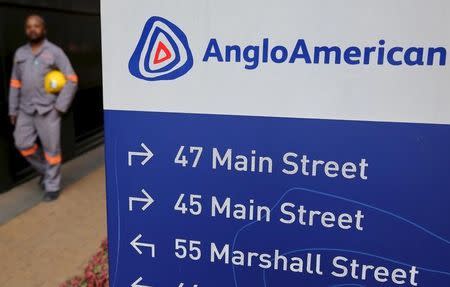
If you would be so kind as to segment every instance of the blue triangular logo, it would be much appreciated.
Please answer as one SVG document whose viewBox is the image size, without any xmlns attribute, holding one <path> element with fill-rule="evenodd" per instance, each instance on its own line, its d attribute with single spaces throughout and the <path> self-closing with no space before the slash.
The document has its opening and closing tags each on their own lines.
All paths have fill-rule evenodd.
<svg viewBox="0 0 450 287">
<path fill-rule="evenodd" d="M 183 31 L 171 22 L 161 17 L 154 16 L 149 19 L 145 25 L 135 50 L 130 59 L 128 67 L 131 74 L 137 78 L 149 81 L 168 80 L 176 79 L 189 71 L 193 65 L 193 59 L 191 50 L 190 50 L 187 38 Z"/>
</svg>

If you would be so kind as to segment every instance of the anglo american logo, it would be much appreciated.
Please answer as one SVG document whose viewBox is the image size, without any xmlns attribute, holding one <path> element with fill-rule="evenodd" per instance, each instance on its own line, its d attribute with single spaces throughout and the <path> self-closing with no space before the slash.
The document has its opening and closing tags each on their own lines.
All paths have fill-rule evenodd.
<svg viewBox="0 0 450 287">
<path fill-rule="evenodd" d="M 173 80 L 187 73 L 193 67 L 193 60 L 192 53 L 189 46 L 187 37 L 181 29 L 171 22 L 161 17 L 154 17 L 150 18 L 146 23 L 134 52 L 131 57 L 128 65 L 130 73 L 134 76 L 141 79 L 149 81 L 168 80 Z"/>
<path fill-rule="evenodd" d="M 202 62 L 207 63 L 224 63 L 241 64 L 245 70 L 255 70 L 263 64 L 311 64 L 334 65 L 363 65 L 386 66 L 446 66 L 447 50 L 444 46 L 427 46 L 423 45 L 407 46 L 391 45 L 384 39 L 374 41 L 373 45 L 364 46 L 358 45 L 349 45 L 344 47 L 336 44 L 330 45 L 321 45 L 313 44 L 302 38 L 290 40 L 288 45 L 272 42 L 268 37 L 254 43 L 225 43 L 216 38 L 211 38 L 204 46 L 206 50 L 197 54 L 203 55 Z M 165 80 L 173 80 L 187 73 L 193 66 L 193 57 L 186 36 L 183 31 L 171 22 L 161 17 L 150 17 L 145 26 L 136 48 L 129 62 L 129 70 L 131 74 L 138 78 L 150 81 Z"/>
</svg>

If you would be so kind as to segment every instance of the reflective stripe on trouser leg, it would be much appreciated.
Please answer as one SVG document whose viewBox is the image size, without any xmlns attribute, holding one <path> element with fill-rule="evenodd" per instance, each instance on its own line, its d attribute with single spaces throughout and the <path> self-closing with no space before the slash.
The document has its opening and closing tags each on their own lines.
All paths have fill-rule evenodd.
<svg viewBox="0 0 450 287">
<path fill-rule="evenodd" d="M 46 191 L 56 191 L 60 190 L 61 174 L 61 156 L 60 154 L 52 156 L 46 152 L 45 153 L 45 157 L 47 162 L 45 179 L 44 182 Z"/>
<path fill-rule="evenodd" d="M 57 165 L 61 164 L 62 160 L 61 154 L 57 153 L 59 154 L 53 155 L 46 152 L 45 153 L 45 158 L 48 164 L 51 165 Z"/>
<path fill-rule="evenodd" d="M 39 145 L 35 144 L 33 146 L 27 149 L 23 149 L 19 150 L 22 156 L 25 157 L 34 155 L 38 150 L 38 146 Z"/>
<path fill-rule="evenodd" d="M 57 110 L 53 110 L 43 115 L 36 115 L 35 120 L 36 129 L 43 148 L 46 161 L 47 162 L 46 167 L 44 184 L 47 191 L 55 191 L 60 190 L 61 174 L 61 160 L 60 137 L 60 126 L 61 120 Z"/>
<path fill-rule="evenodd" d="M 36 144 L 33 148 L 29 149 L 23 150 L 19 150 L 20 152 L 34 169 L 41 175 L 45 176 L 46 166 L 46 161 L 44 160 L 42 151 Z M 31 153 L 31 149 L 35 152 Z"/>
<path fill-rule="evenodd" d="M 41 175 L 45 175 L 46 163 L 44 160 L 41 149 L 37 146 L 36 142 L 37 136 L 37 132 L 34 123 L 34 115 L 29 115 L 21 111 L 19 111 L 13 135 L 16 147 L 19 151 L 26 159 L 34 169 L 38 171 Z"/>
</svg>

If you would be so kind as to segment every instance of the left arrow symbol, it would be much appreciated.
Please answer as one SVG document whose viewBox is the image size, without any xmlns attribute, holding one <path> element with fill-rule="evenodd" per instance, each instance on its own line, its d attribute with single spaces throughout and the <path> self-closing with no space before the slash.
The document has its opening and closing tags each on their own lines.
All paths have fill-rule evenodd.
<svg viewBox="0 0 450 287">
<path fill-rule="evenodd" d="M 151 253 L 151 257 L 154 258 L 155 256 L 155 245 L 153 244 L 148 243 L 138 242 L 142 237 L 142 234 L 139 234 L 132 242 L 131 240 L 130 244 L 141 256 L 143 253 L 139 247 L 145 247 L 149 248 Z"/>
<path fill-rule="evenodd" d="M 140 282 L 144 279 L 141 277 L 139 277 L 136 281 L 131 284 L 131 287 L 151 287 L 153 286 L 145 285 L 141 285 Z"/>
<path fill-rule="evenodd" d="M 133 156 L 144 157 L 146 157 L 141 161 L 141 165 L 145 165 L 154 155 L 152 151 L 143 143 L 141 143 L 141 147 L 142 147 L 144 151 L 140 152 L 130 151 L 128 153 L 128 166 L 132 166 L 132 160 Z"/>
<path fill-rule="evenodd" d="M 144 190 L 146 189 L 142 189 L 141 191 L 144 195 L 145 197 L 142 198 L 138 197 L 129 197 L 129 211 L 132 211 L 133 209 L 133 202 L 142 202 L 146 203 L 141 207 L 142 211 L 145 211 L 151 204 L 155 202 L 155 200 Z"/>
</svg>

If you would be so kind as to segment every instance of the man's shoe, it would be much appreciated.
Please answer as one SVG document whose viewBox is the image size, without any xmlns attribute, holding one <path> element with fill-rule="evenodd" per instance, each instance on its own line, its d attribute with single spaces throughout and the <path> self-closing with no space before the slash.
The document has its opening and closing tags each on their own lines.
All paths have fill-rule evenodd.
<svg viewBox="0 0 450 287">
<path fill-rule="evenodd" d="M 39 181 L 38 183 L 40 188 L 41 188 L 41 190 L 45 191 L 45 189 L 44 176 L 42 176 L 44 175 L 40 176 Z"/>
<path fill-rule="evenodd" d="M 46 192 L 43 198 L 43 201 L 48 202 L 54 201 L 55 200 L 59 197 L 60 193 L 60 191 L 56 191 L 52 192 Z"/>
</svg>

